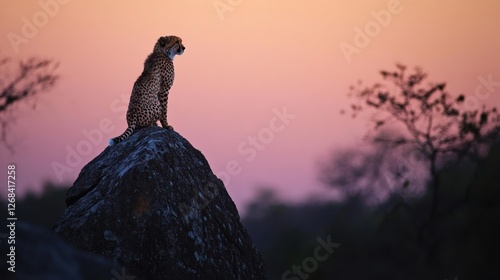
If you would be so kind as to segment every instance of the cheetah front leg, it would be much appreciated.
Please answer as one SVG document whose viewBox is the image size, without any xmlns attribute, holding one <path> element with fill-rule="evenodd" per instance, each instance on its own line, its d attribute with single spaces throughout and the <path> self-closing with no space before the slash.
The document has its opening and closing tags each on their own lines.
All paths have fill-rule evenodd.
<svg viewBox="0 0 500 280">
<path fill-rule="evenodd" d="M 167 114 L 168 96 L 169 92 L 168 91 L 164 91 L 160 94 L 159 98 L 160 102 L 160 122 L 163 128 L 165 128 L 169 130 L 173 130 L 173 127 L 167 123 Z"/>
</svg>

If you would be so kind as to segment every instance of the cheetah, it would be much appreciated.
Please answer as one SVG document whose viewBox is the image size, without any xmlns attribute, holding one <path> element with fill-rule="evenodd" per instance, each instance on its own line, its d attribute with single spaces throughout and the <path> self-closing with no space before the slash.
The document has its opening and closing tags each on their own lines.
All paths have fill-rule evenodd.
<svg viewBox="0 0 500 280">
<path fill-rule="evenodd" d="M 111 146 L 123 141 L 127 138 L 138 128 L 155 125 L 159 119 L 161 126 L 172 131 L 174 128 L 167 123 L 167 112 L 168 94 L 174 80 L 174 67 L 173 62 L 174 56 L 183 54 L 185 48 L 180 37 L 174 36 L 163 36 L 158 39 L 151 54 L 147 58 L 144 63 L 144 70 L 134 84 L 126 116 L 128 127 L 123 134 L 109 140 L 109 145 Z"/>
</svg>

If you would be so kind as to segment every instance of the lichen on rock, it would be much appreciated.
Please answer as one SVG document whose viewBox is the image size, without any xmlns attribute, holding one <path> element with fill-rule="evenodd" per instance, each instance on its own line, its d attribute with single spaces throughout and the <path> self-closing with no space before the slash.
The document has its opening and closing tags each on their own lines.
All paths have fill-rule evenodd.
<svg viewBox="0 0 500 280">
<path fill-rule="evenodd" d="M 136 131 L 130 138 L 114 146 L 106 148 L 103 152 L 84 167 L 66 196 L 67 207 L 54 228 L 55 233 L 67 242 L 78 248 L 113 259 L 126 268 L 128 273 L 139 279 L 265 279 L 265 269 L 261 258 L 240 220 L 237 210 L 222 182 L 213 173 L 205 157 L 178 133 L 157 127 L 148 127 Z"/>
</svg>

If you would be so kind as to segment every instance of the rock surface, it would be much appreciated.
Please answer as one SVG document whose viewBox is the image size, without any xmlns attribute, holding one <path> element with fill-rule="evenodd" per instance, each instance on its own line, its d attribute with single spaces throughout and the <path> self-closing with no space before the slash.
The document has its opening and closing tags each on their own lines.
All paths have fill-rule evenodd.
<svg viewBox="0 0 500 280">
<path fill-rule="evenodd" d="M 265 268 L 260 256 L 243 226 L 237 211 L 222 182 L 213 174 L 204 156 L 176 132 L 157 127 L 138 129 L 131 137 L 116 145 L 108 148 L 84 167 L 66 196 L 67 207 L 54 227 L 54 232 L 67 242 L 78 248 L 113 259 L 126 268 L 129 275 L 138 279 L 265 279 Z"/>
</svg>

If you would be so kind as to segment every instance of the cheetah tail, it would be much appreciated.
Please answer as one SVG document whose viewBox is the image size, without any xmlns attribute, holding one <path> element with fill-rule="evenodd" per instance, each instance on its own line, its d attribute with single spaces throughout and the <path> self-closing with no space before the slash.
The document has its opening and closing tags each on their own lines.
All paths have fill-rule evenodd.
<svg viewBox="0 0 500 280">
<path fill-rule="evenodd" d="M 125 131 L 124 133 L 119 136 L 116 137 L 109 140 L 109 146 L 112 146 L 120 142 L 121 142 L 127 138 L 134 132 L 135 128 L 135 126 L 129 126 Z"/>
</svg>

